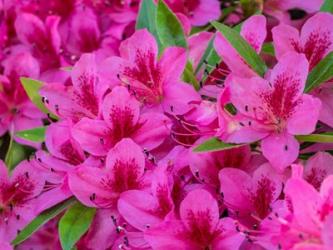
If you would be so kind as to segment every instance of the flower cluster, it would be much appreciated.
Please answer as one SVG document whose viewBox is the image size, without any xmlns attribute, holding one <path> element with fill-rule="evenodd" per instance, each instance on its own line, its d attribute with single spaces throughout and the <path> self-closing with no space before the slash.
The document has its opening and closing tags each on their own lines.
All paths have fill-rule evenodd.
<svg viewBox="0 0 333 250">
<path fill-rule="evenodd" d="M 109 249 L 158 250 L 176 249 L 187 250 L 333 250 L 333 66 L 333 11 L 331 1 L 255 0 L 248 1 L 188 0 L 11 0 L 0 3 L 0 181 L 0 250 L 52 249 L 105 250 Z"/>
</svg>

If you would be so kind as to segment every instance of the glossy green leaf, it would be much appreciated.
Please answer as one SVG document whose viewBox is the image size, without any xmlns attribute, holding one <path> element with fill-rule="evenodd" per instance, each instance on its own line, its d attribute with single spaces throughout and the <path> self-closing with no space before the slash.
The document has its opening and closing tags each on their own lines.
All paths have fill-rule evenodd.
<svg viewBox="0 0 333 250">
<path fill-rule="evenodd" d="M 142 0 L 137 18 L 136 25 L 136 30 L 142 29 L 146 28 L 150 33 L 154 35 L 154 36 L 158 41 L 158 37 L 156 27 L 156 10 L 157 8 L 153 0 Z"/>
<path fill-rule="evenodd" d="M 22 77 L 20 79 L 24 89 L 32 102 L 42 111 L 45 113 L 47 113 L 49 112 L 46 108 L 42 102 L 41 97 L 39 94 L 39 90 L 43 85 L 43 83 L 41 82 L 33 79 Z"/>
<path fill-rule="evenodd" d="M 95 208 L 86 207 L 79 203 L 75 203 L 65 214 L 61 219 L 59 223 L 59 234 L 60 240 L 63 250 L 71 250 L 75 244 L 88 229 L 94 217 L 96 210 Z"/>
<path fill-rule="evenodd" d="M 239 54 L 250 67 L 262 77 L 265 73 L 267 68 L 264 62 L 256 52 L 240 35 L 237 31 L 223 24 L 216 22 L 212 22 L 213 26 L 221 33 L 236 50 Z"/>
<path fill-rule="evenodd" d="M 310 142 L 327 143 L 333 143 L 333 132 L 328 132 L 326 133 L 316 134 L 304 135 L 300 135 L 296 136 L 297 140 L 301 142 Z"/>
<path fill-rule="evenodd" d="M 214 44 L 215 34 L 210 40 L 205 51 L 202 56 L 202 57 L 199 62 L 196 69 L 195 70 L 196 75 L 200 70 L 204 64 L 204 63 L 206 60 L 209 64 L 209 59 L 213 56 L 211 55 L 216 55 L 216 57 L 218 61 L 214 61 L 213 64 L 214 66 L 220 59 L 216 52 L 214 48 Z"/>
<path fill-rule="evenodd" d="M 75 198 L 69 198 L 69 199 L 51 208 L 46 210 L 43 212 L 36 218 L 31 222 L 22 230 L 20 232 L 17 236 L 12 242 L 14 246 L 19 244 L 30 237 L 30 236 L 46 223 L 50 220 L 54 218 L 58 215 L 75 202 Z"/>
<path fill-rule="evenodd" d="M 328 12 L 333 14 L 333 1 L 331 0 L 325 0 L 322 6 L 321 5 L 320 11 L 324 12 Z"/>
<path fill-rule="evenodd" d="M 164 0 L 159 0 L 157 6 L 156 23 L 157 33 L 162 45 L 162 52 L 166 47 L 175 46 L 187 48 L 187 44 L 184 32 L 181 24 L 176 16 L 163 1 Z"/>
<path fill-rule="evenodd" d="M 333 78 L 333 52 L 331 52 L 312 69 L 308 76 L 305 88 L 305 92 L 309 92 L 310 91 L 322 83 L 332 78 Z"/>
<path fill-rule="evenodd" d="M 37 128 L 36 128 L 28 130 L 18 131 L 16 134 L 16 136 L 21 138 L 27 140 L 35 142 L 42 142 L 46 139 L 45 138 L 46 127 L 39 127 Z"/>
<path fill-rule="evenodd" d="M 220 140 L 217 138 L 212 138 L 208 140 L 197 146 L 193 151 L 198 153 L 205 152 L 223 151 L 224 150 L 235 148 L 243 146 L 245 144 L 231 144 L 225 143 Z"/>
</svg>

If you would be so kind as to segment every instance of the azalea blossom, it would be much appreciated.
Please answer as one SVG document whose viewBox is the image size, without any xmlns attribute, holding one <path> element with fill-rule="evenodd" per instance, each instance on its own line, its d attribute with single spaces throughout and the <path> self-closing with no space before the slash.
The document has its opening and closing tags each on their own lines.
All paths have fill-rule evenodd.
<svg viewBox="0 0 333 250">
<path fill-rule="evenodd" d="M 121 44 L 119 49 L 121 57 L 110 57 L 105 61 L 102 69 L 111 72 L 109 79 L 111 85 L 117 83 L 126 87 L 133 93 L 140 102 L 153 108 L 157 108 L 166 112 L 177 113 L 182 114 L 190 110 L 189 104 L 194 101 L 198 101 L 201 99 L 192 86 L 181 81 L 180 77 L 183 72 L 186 62 L 186 54 L 184 48 L 170 47 L 165 50 L 159 60 L 157 60 L 158 50 L 157 44 L 155 38 L 146 30 L 139 30 Z"/>
<path fill-rule="evenodd" d="M 231 101 L 239 112 L 236 119 L 228 124 L 226 130 L 225 139 L 230 142 L 240 143 L 251 142 L 262 139 L 261 145 L 263 154 L 275 168 L 282 170 L 297 159 L 299 144 L 293 135 L 302 134 L 308 134 L 314 131 L 316 123 L 318 119 L 320 108 L 320 101 L 316 98 L 303 93 L 305 82 L 308 72 L 308 63 L 304 55 L 292 52 L 283 56 L 265 79 L 259 77 L 245 78 L 233 77 L 231 85 L 230 83 Z M 293 67 L 297 62 L 298 68 Z"/>
</svg>

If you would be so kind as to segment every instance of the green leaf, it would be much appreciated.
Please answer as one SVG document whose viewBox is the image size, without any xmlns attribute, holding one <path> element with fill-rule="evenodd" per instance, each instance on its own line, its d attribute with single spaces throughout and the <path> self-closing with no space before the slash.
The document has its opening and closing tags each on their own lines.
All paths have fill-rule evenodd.
<svg viewBox="0 0 333 250">
<path fill-rule="evenodd" d="M 308 76 L 305 88 L 305 92 L 309 92 L 316 87 L 322 83 L 332 78 L 333 76 L 333 52 L 330 52 L 327 56 L 318 63 L 311 71 Z"/>
<path fill-rule="evenodd" d="M 333 143 L 333 132 L 328 132 L 326 133 L 316 134 L 304 135 L 300 135 L 296 136 L 296 139 L 301 142 L 309 142 L 326 143 Z"/>
<path fill-rule="evenodd" d="M 96 210 L 95 208 L 86 207 L 79 203 L 75 203 L 65 214 L 61 219 L 59 223 L 59 233 L 61 245 L 64 250 L 71 250 L 75 244 L 88 229 L 94 217 Z"/>
<path fill-rule="evenodd" d="M 20 79 L 22 85 L 31 101 L 43 112 L 47 114 L 48 112 L 50 115 L 50 111 L 46 108 L 42 102 L 42 99 L 39 93 L 40 88 L 43 86 L 43 83 L 39 81 L 30 78 L 22 77 Z M 55 115 L 51 114 L 52 118 L 57 118 Z"/>
<path fill-rule="evenodd" d="M 43 212 L 23 229 L 11 243 L 15 246 L 19 244 L 27 239 L 42 226 L 50 220 L 54 218 L 58 215 L 75 202 L 75 198 L 69 198 L 69 199 L 51 208 L 46 210 Z"/>
<path fill-rule="evenodd" d="M 187 63 L 182 77 L 183 81 L 188 82 L 186 83 L 191 83 L 196 90 L 198 90 L 200 86 L 195 75 L 193 71 L 193 67 L 191 63 L 191 62 L 188 61 Z"/>
<path fill-rule="evenodd" d="M 266 71 L 267 68 L 264 62 L 256 52 L 240 35 L 237 31 L 223 24 L 216 22 L 212 22 L 213 26 L 223 35 L 236 50 L 239 54 L 251 68 L 261 76 L 263 76 Z"/>
<path fill-rule="evenodd" d="M 270 43 L 265 43 L 263 44 L 261 52 L 268 55 L 275 56 L 275 50 L 273 44 L 274 43 L 268 42 Z"/>
<path fill-rule="evenodd" d="M 219 139 L 214 137 L 204 142 L 196 147 L 193 151 L 194 152 L 200 153 L 201 152 L 210 152 L 221 151 L 234 148 L 240 147 L 244 145 L 245 144 L 231 144 L 225 143 L 220 140 Z"/>
<path fill-rule="evenodd" d="M 333 1 L 331 0 L 325 0 L 325 1 L 322 6 L 321 5 L 320 11 L 325 12 L 333 13 Z"/>
<path fill-rule="evenodd" d="M 186 40 L 182 26 L 176 16 L 162 0 L 159 0 L 157 6 L 156 23 L 157 33 L 162 45 L 161 51 L 163 51 L 166 47 L 175 46 L 187 48 L 187 44 Z"/>
<path fill-rule="evenodd" d="M 46 128 L 48 127 L 39 127 L 34 129 L 19 131 L 15 135 L 23 139 L 35 142 L 42 142 L 45 140 L 45 136 Z"/>
<path fill-rule="evenodd" d="M 8 148 L 6 154 L 5 158 L 5 162 L 6 166 L 10 169 L 12 169 L 13 164 L 14 152 L 14 142 L 15 144 L 13 137 L 13 135 L 10 135 L 10 140 Z"/>
<path fill-rule="evenodd" d="M 214 44 L 215 34 L 210 40 L 204 53 L 203 54 L 203 55 L 199 62 L 195 71 L 196 75 L 199 72 L 203 65 L 206 60 L 209 64 L 210 63 L 209 60 L 210 59 L 212 58 L 212 55 L 216 55 L 216 57 L 218 61 L 214 61 L 212 65 L 214 65 L 219 62 L 220 58 L 219 57 L 215 51 L 214 46 Z"/>
<path fill-rule="evenodd" d="M 156 10 L 157 8 L 153 0 L 142 0 L 137 18 L 136 25 L 136 30 L 142 29 L 146 28 L 151 34 L 153 34 L 156 39 L 158 38 L 156 27 Z"/>
</svg>

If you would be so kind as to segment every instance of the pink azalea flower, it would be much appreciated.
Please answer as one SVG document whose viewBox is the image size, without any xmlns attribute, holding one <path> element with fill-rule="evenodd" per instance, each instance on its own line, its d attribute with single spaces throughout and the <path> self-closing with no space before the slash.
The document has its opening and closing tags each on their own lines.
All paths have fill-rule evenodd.
<svg viewBox="0 0 333 250">
<path fill-rule="evenodd" d="M 45 143 L 48 150 L 53 156 L 68 162 L 73 165 L 78 165 L 84 162 L 85 158 L 86 158 L 84 153 L 78 142 L 73 138 L 72 133 L 72 126 L 70 121 L 59 121 L 61 122 L 54 123 L 48 126 L 45 137 Z"/>
<path fill-rule="evenodd" d="M 296 51 L 300 53 L 304 53 L 310 64 L 310 69 L 316 66 L 327 54 L 333 50 L 333 30 L 329 24 L 333 22 L 333 15 L 326 13 L 318 13 L 307 20 L 307 22 L 303 25 L 300 34 L 298 30 L 290 26 L 282 24 L 276 27 L 272 30 L 276 55 L 279 58 L 289 51 Z M 325 83 L 313 91 L 313 95 L 321 99 L 322 103 L 322 107 L 320 113 L 320 120 L 333 127 L 333 123 L 331 113 L 333 104 L 332 99 L 331 83 Z M 326 23 L 328 25 L 322 25 Z"/>
<path fill-rule="evenodd" d="M 174 206 L 171 195 L 172 189 L 172 181 L 168 174 L 167 170 L 165 166 L 160 166 L 152 173 L 152 179 L 151 190 L 150 192 L 138 190 L 130 190 L 122 193 L 118 201 L 118 210 L 119 212 L 129 224 L 138 229 L 143 231 L 148 228 L 162 222 L 166 216 L 171 216 Z"/>
<path fill-rule="evenodd" d="M 0 241 L 3 240 L 9 242 L 14 239 L 19 230 L 20 230 L 35 217 L 39 213 L 35 210 L 36 202 L 36 197 L 41 194 L 43 189 L 45 180 L 26 160 L 17 166 L 10 177 L 8 175 L 7 169 L 3 162 L 0 162 L 0 236 Z"/>
<path fill-rule="evenodd" d="M 153 112 L 140 114 L 140 104 L 134 97 L 130 95 L 125 87 L 117 86 L 103 99 L 102 110 L 104 120 L 95 120 L 84 118 L 74 126 L 72 132 L 74 137 L 79 143 L 82 148 L 94 155 L 101 156 L 106 155 L 113 146 L 123 138 L 129 137 L 133 139 L 134 141 L 148 150 L 153 149 L 160 145 L 169 134 L 168 123 L 169 125 L 169 119 L 161 113 Z"/>
<path fill-rule="evenodd" d="M 176 13 L 182 13 L 190 19 L 192 25 L 197 26 L 202 26 L 206 24 L 211 21 L 215 20 L 219 18 L 221 14 L 219 1 L 215 0 L 165 0 L 166 4 L 168 4 L 171 9 Z"/>
<path fill-rule="evenodd" d="M 245 169 L 249 163 L 251 157 L 250 148 L 249 146 L 243 146 L 238 148 L 227 150 L 209 153 L 189 153 L 189 163 L 191 170 L 193 174 L 200 182 L 208 184 L 213 186 L 217 188 L 219 187 L 219 181 L 218 177 L 219 171 L 225 168 L 236 168 Z"/>
<path fill-rule="evenodd" d="M 293 249 L 320 249 L 327 250 L 332 247 L 332 231 L 333 199 L 333 177 L 331 174 L 323 181 L 319 192 L 311 185 L 305 181 L 299 178 L 291 178 L 286 184 L 285 191 L 286 197 L 292 217 L 291 221 L 289 224 L 290 229 L 287 233 L 295 236 L 293 240 Z M 285 241 L 281 240 L 282 248 Z"/>
<path fill-rule="evenodd" d="M 77 168 L 75 172 L 70 174 L 69 179 L 69 186 L 74 195 L 85 205 L 100 208 L 111 208 L 115 206 L 120 195 L 127 190 L 140 189 L 145 187 L 145 159 L 141 148 L 130 139 L 124 138 L 109 151 L 106 161 L 106 168 L 100 168 L 84 166 Z"/>
<path fill-rule="evenodd" d="M 333 174 L 333 168 L 331 167 L 333 163 L 333 158 L 329 153 L 325 152 L 317 152 L 314 156 L 310 157 L 306 163 L 304 169 L 303 178 L 316 189 L 319 190 L 321 184 L 326 177 Z"/>
<path fill-rule="evenodd" d="M 101 108 L 101 104 L 104 94 L 108 87 L 100 79 L 98 72 L 94 54 L 84 54 L 74 66 L 71 72 L 71 79 L 72 85 L 68 85 L 61 83 L 49 83 L 44 85 L 40 92 L 42 100 L 47 108 L 59 117 L 65 119 L 70 119 L 75 122 L 79 121 L 83 117 L 95 118 L 100 116 Z"/>
<path fill-rule="evenodd" d="M 307 94 L 303 94 L 304 87 L 308 72 L 308 63 L 304 55 L 291 52 L 282 57 L 278 63 L 271 71 L 266 80 L 258 77 L 246 78 L 233 77 L 230 87 L 230 95 L 231 101 L 237 109 L 238 113 L 236 119 L 228 124 L 226 130 L 225 140 L 237 143 L 251 142 L 262 139 L 261 147 L 263 154 L 276 169 L 282 170 L 298 158 L 299 145 L 294 136 L 300 134 L 309 134 L 314 131 L 319 116 L 320 106 L 320 100 Z M 297 69 L 293 66 L 297 64 Z"/>
<path fill-rule="evenodd" d="M 61 41 L 59 32 L 58 27 L 60 20 L 59 16 L 48 16 L 44 22 L 37 16 L 33 15 L 33 14 L 21 12 L 17 17 L 15 21 L 15 29 L 18 37 L 21 43 L 25 45 L 30 52 L 40 61 L 40 66 L 42 72 L 46 70 L 60 67 L 61 63 L 59 55 L 60 51 Z"/>
<path fill-rule="evenodd" d="M 236 217 L 244 220 L 244 222 L 258 224 L 263 220 L 271 213 L 273 205 L 281 194 L 283 177 L 277 173 L 268 163 L 262 165 L 253 172 L 252 176 L 240 169 L 232 168 L 225 168 L 221 170 L 219 174 L 220 188 L 225 205 L 234 213 Z"/>
<path fill-rule="evenodd" d="M 293 51 L 305 54 L 305 55 L 309 62 L 310 70 L 331 51 L 333 50 L 333 29 L 330 24 L 332 23 L 333 19 L 333 15 L 328 13 L 319 13 L 311 17 L 307 21 L 303 26 L 300 33 L 297 29 L 290 26 L 283 24 L 276 27 L 272 30 L 276 55 L 278 59 L 288 52 Z"/>
<path fill-rule="evenodd" d="M 2 62 L 4 69 L 4 75 L 0 77 L 0 136 L 7 132 L 14 136 L 17 131 L 31 129 L 37 127 L 42 126 L 42 120 L 44 116 L 31 102 L 25 92 L 18 77 L 23 76 L 39 77 L 39 66 L 36 60 L 27 52 L 20 52 L 12 55 Z M 14 137 L 17 142 L 34 146 L 38 145 L 19 138 Z"/>
<path fill-rule="evenodd" d="M 103 68 L 104 73 L 109 77 L 110 85 L 117 83 L 128 87 L 130 91 L 137 97 L 139 101 L 151 107 L 155 107 L 162 108 L 165 112 L 184 113 L 190 110 L 189 103 L 200 100 L 200 98 L 192 86 L 181 81 L 180 77 L 184 69 L 186 61 L 185 49 L 176 47 L 170 47 L 165 50 L 159 60 L 157 60 L 158 50 L 156 40 L 146 29 L 137 31 L 129 38 L 122 43 L 119 49 L 121 57 L 111 57 L 105 61 Z"/>
<path fill-rule="evenodd" d="M 166 221 L 145 231 L 144 237 L 154 249 L 158 250 L 167 249 L 204 249 L 208 248 L 213 249 L 238 249 L 242 241 L 242 236 L 236 232 L 233 221 L 228 218 L 219 219 L 219 213 L 218 204 L 211 194 L 202 189 L 197 189 L 189 193 L 182 202 L 180 206 L 180 220 L 174 220 Z"/>
</svg>

